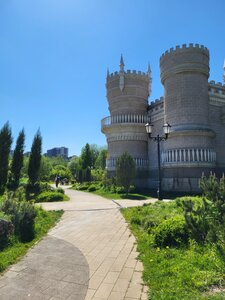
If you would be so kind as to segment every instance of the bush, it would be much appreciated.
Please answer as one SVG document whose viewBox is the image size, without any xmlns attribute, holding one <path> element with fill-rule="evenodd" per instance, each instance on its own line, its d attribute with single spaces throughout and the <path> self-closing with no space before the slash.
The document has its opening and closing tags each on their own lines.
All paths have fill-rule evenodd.
<svg viewBox="0 0 225 300">
<path fill-rule="evenodd" d="M 14 226 L 14 231 L 15 235 L 17 235 L 22 242 L 26 242 L 31 241 L 34 237 L 34 223 L 36 215 L 36 211 L 34 205 L 26 201 L 18 201 L 17 199 L 13 199 L 12 194 L 6 197 L 2 204 L 1 209 L 5 214 L 9 215 L 12 222 Z"/>
<path fill-rule="evenodd" d="M 65 192 L 63 188 L 58 188 L 57 187 L 56 192 L 63 194 L 65 194 Z"/>
<path fill-rule="evenodd" d="M 210 201 L 200 197 L 184 197 L 177 200 L 177 204 L 181 206 L 183 208 L 183 212 L 186 223 L 186 226 L 188 230 L 190 237 L 199 243 L 203 243 L 206 239 L 209 231 L 210 229 L 210 225 L 212 218 L 209 218 L 210 215 L 211 205 Z"/>
<path fill-rule="evenodd" d="M 93 183 L 92 186 L 91 184 L 88 188 L 88 191 L 91 192 L 96 191 L 97 188 L 96 187 Z"/>
<path fill-rule="evenodd" d="M 10 221 L 8 216 L 3 213 L 0 212 L 0 250 L 2 250 L 6 245 L 8 241 L 9 236 L 13 233 L 13 229 L 14 229 L 12 222 Z"/>
<path fill-rule="evenodd" d="M 166 220 L 165 220 L 159 224 L 156 228 L 154 232 L 155 234 L 154 239 L 156 246 L 164 246 L 162 247 L 169 246 L 176 246 L 184 244 L 187 244 L 188 240 L 188 234 L 184 217 L 182 216 L 178 216 L 178 215 Z"/>
<path fill-rule="evenodd" d="M 46 191 L 48 192 L 43 192 L 38 195 L 36 199 L 36 202 L 48 202 L 63 201 L 64 199 L 64 195 L 60 192 L 50 192 Z"/>
</svg>

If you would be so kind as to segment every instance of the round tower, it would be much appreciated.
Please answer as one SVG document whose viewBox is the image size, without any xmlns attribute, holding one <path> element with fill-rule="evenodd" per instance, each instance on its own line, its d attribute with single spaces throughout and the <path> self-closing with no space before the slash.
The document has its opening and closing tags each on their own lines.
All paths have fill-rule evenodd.
<svg viewBox="0 0 225 300">
<path fill-rule="evenodd" d="M 213 144 L 214 133 L 209 126 L 209 101 L 208 88 L 209 66 L 209 52 L 206 47 L 195 44 L 189 44 L 189 46 L 185 45 L 181 47 L 172 48 L 161 56 L 160 61 L 161 81 L 164 86 L 164 121 L 172 124 L 172 132 L 168 140 L 164 145 L 164 150 L 162 154 L 162 163 L 164 170 L 164 180 L 163 184 L 165 190 L 196 190 L 198 187 L 198 181 L 202 173 L 212 169 L 215 164 L 215 154 Z"/>
<path fill-rule="evenodd" d="M 137 168 L 142 169 L 146 169 L 148 166 L 148 154 L 147 147 L 148 139 L 144 125 L 147 121 L 148 98 L 150 89 L 151 78 L 150 73 L 150 66 L 147 72 L 124 70 L 124 64 L 123 57 L 121 56 L 119 72 L 116 72 L 111 74 L 107 73 L 106 87 L 107 91 L 107 98 L 109 106 L 110 116 L 103 119 L 101 125 L 102 132 L 107 136 L 108 152 L 107 167 L 108 171 L 115 171 L 116 161 L 125 151 L 131 154 L 135 160 Z"/>
</svg>

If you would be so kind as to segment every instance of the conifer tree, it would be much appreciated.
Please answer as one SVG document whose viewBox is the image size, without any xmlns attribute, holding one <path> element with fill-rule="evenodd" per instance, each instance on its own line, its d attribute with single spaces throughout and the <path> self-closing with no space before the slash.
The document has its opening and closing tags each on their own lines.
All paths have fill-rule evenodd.
<svg viewBox="0 0 225 300">
<path fill-rule="evenodd" d="M 39 129 L 34 137 L 31 149 L 30 158 L 29 156 L 28 172 L 29 182 L 32 186 L 33 185 L 39 180 L 41 161 L 42 143 L 42 139 L 41 134 Z"/>
<path fill-rule="evenodd" d="M 87 168 L 92 166 L 92 157 L 91 153 L 90 144 L 89 146 L 88 142 L 82 150 L 81 157 L 81 161 L 82 169 L 87 169 Z"/>
<path fill-rule="evenodd" d="M 18 187 L 21 174 L 21 170 L 23 166 L 23 156 L 24 152 L 25 134 L 23 129 L 22 131 L 20 131 L 17 139 L 15 149 L 13 155 L 12 163 L 11 168 L 12 183 L 15 188 L 17 188 Z"/>
<path fill-rule="evenodd" d="M 8 121 L 2 128 L 0 131 L 0 194 L 3 194 L 7 183 L 8 175 L 8 169 L 9 159 L 10 149 L 12 142 L 11 128 L 10 127 Z"/>
<path fill-rule="evenodd" d="M 133 179 L 135 178 L 136 168 L 135 162 L 133 158 L 129 153 L 125 152 L 119 157 L 116 163 L 116 173 L 117 183 L 123 187 L 124 187 L 127 195 L 129 191 L 129 189 Z"/>
</svg>

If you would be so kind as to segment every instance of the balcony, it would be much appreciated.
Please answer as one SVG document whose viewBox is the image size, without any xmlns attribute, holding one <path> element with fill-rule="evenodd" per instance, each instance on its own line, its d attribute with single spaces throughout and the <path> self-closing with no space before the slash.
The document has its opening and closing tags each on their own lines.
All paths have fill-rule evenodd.
<svg viewBox="0 0 225 300">
<path fill-rule="evenodd" d="M 118 115 L 115 115 L 109 116 L 101 120 L 101 129 L 103 132 L 105 127 L 106 128 L 112 125 L 121 124 L 140 124 L 142 125 L 147 123 L 148 122 L 148 118 L 147 114 L 143 115 L 135 114 L 122 114 Z"/>
<path fill-rule="evenodd" d="M 188 165 L 192 166 L 194 165 L 198 166 L 205 165 L 215 165 L 216 161 L 216 154 L 214 150 L 210 149 L 195 148 L 191 149 L 187 148 L 189 149 L 176 149 L 166 150 L 162 152 L 162 164 L 163 166 L 182 165 Z"/>
<path fill-rule="evenodd" d="M 134 158 L 136 166 L 136 168 L 141 169 L 147 169 L 149 165 L 149 163 L 148 159 L 138 158 Z M 107 170 L 112 171 L 116 169 L 116 163 L 118 158 L 116 157 L 108 159 L 106 161 L 106 166 Z"/>
</svg>

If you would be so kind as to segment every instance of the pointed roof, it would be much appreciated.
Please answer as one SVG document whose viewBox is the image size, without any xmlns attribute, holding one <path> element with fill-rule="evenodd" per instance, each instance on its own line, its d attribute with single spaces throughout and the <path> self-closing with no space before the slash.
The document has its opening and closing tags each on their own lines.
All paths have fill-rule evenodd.
<svg viewBox="0 0 225 300">
<path fill-rule="evenodd" d="M 123 58 L 123 56 L 121 53 L 120 64 L 120 71 L 124 71 L 124 66 L 125 66 Z"/>
<path fill-rule="evenodd" d="M 149 62 L 148 65 L 148 70 L 147 71 L 148 75 L 151 75 L 151 70 Z"/>
</svg>

